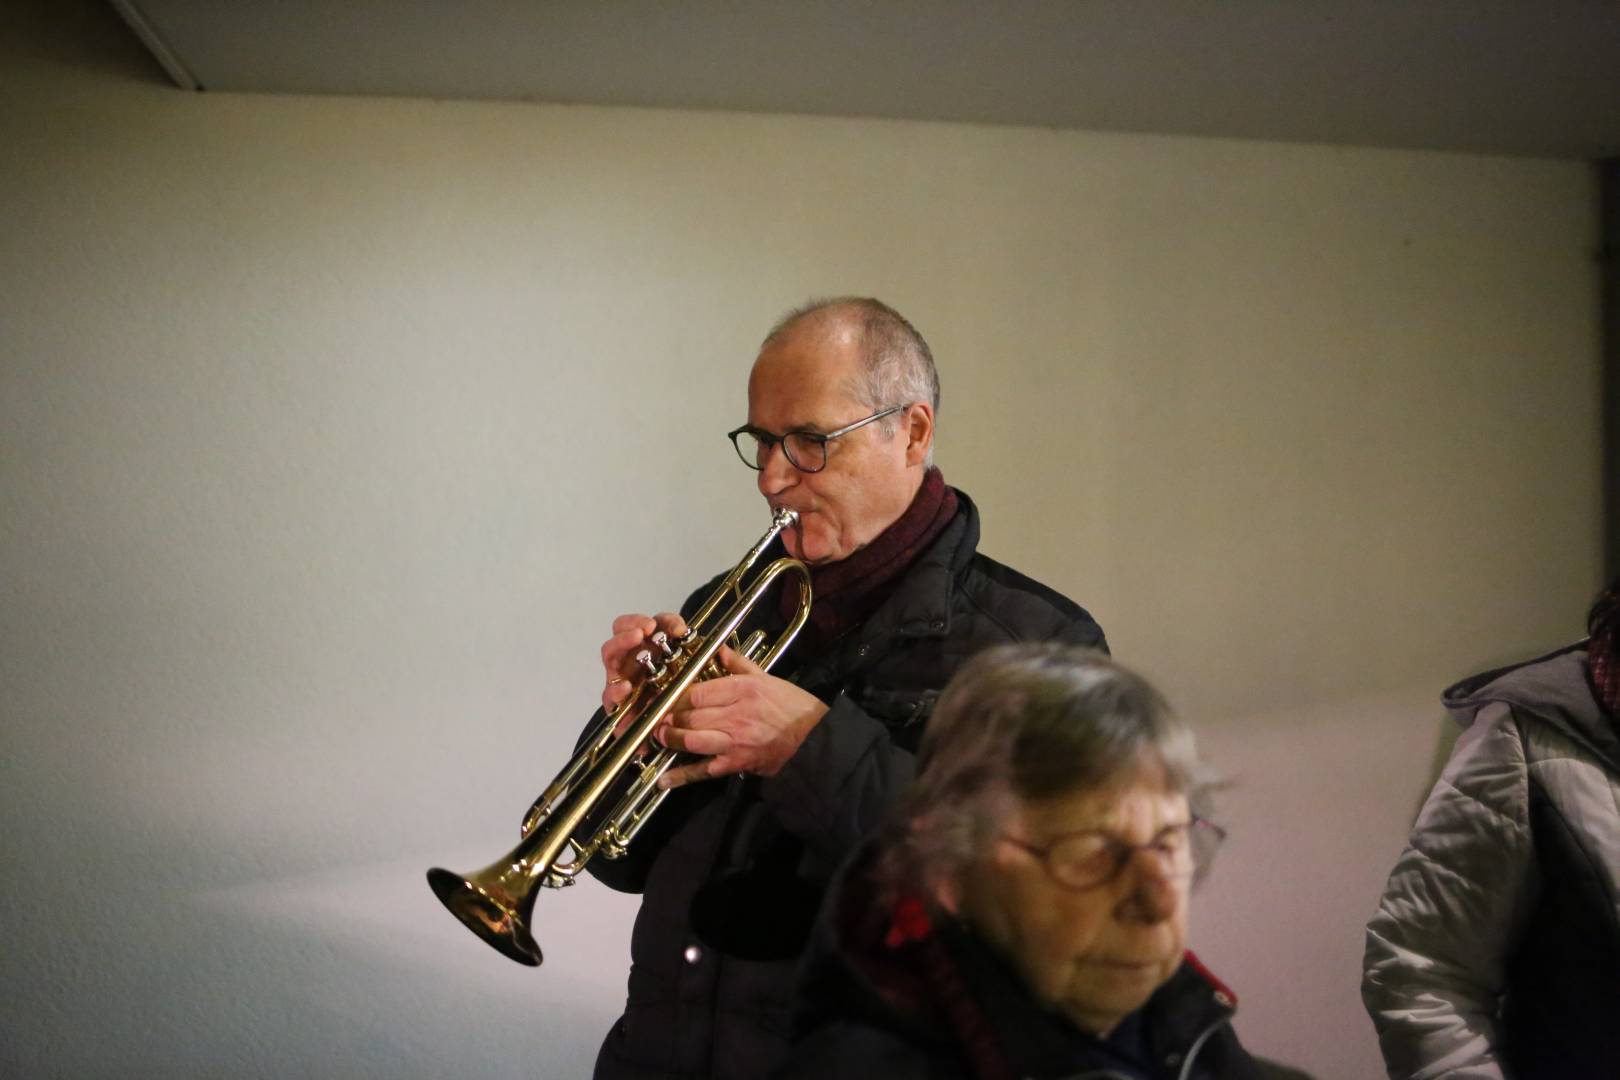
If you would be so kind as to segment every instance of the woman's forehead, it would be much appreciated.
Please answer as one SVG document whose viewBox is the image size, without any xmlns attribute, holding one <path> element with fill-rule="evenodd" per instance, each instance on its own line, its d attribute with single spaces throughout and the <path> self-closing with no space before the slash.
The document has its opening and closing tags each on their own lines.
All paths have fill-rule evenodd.
<svg viewBox="0 0 1620 1080">
<path fill-rule="evenodd" d="M 1155 762 L 1136 769 L 1107 783 L 1040 800 L 1014 799 L 1016 817 L 1021 817 L 1027 827 L 1046 836 L 1088 829 L 1155 832 L 1165 825 L 1185 822 L 1188 815 L 1188 801 L 1185 794 L 1168 785 L 1163 767 Z"/>
</svg>

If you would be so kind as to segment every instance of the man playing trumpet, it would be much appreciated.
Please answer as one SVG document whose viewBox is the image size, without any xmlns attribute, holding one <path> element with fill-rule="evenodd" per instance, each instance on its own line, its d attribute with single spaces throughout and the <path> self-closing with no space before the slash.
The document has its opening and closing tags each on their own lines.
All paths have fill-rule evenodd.
<svg viewBox="0 0 1620 1080">
<path fill-rule="evenodd" d="M 813 304 L 789 314 L 765 339 L 749 378 L 747 422 L 729 435 L 769 505 L 799 514 L 778 542 L 810 567 L 815 597 L 808 623 L 771 675 L 727 647 L 719 656 L 730 677 L 698 682 L 654 737 L 693 758 L 670 769 L 660 783 L 676 789 L 619 860 L 592 859 L 587 870 L 612 888 L 644 894 L 632 940 L 632 964 L 625 1012 L 602 1043 L 596 1076 L 759 1078 L 778 1068 L 787 1055 L 793 971 L 831 871 L 880 820 L 913 774 L 915 749 L 938 693 L 957 668 L 986 646 L 1025 640 L 1051 640 L 1106 649 L 1102 631 L 1081 606 L 978 552 L 979 513 L 967 495 L 948 486 L 931 462 L 939 386 L 928 344 L 902 316 L 876 299 L 841 299 Z M 696 591 L 680 613 L 620 615 L 602 649 L 605 710 L 625 700 L 641 671 L 635 656 L 657 631 L 680 638 L 687 617 L 713 589 L 713 581 Z M 781 628 L 795 595 L 758 619 L 767 633 Z"/>
</svg>

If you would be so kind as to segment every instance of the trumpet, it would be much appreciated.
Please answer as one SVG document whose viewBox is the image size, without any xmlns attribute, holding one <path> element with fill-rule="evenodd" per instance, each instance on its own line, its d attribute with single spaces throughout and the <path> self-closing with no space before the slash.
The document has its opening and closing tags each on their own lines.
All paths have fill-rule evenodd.
<svg viewBox="0 0 1620 1080">
<path fill-rule="evenodd" d="M 778 557 L 744 587 L 744 580 L 772 540 L 799 519 L 796 511 L 776 509 L 770 528 L 720 583 L 688 622 L 686 635 L 674 640 L 659 630 L 634 658 L 644 673 L 626 699 L 602 717 L 575 754 L 532 805 L 523 822 L 519 845 L 491 864 L 466 876 L 439 867 L 428 870 L 426 879 L 437 897 L 469 930 L 505 956 L 528 966 L 539 966 L 544 957 L 529 928 L 538 889 L 569 887 L 592 857 L 619 858 L 671 791 L 657 789 L 657 781 L 682 755 L 652 742 L 652 736 L 695 682 L 727 675 L 716 656 L 726 643 L 768 672 L 791 644 L 808 618 L 811 602 L 810 571 L 802 561 Z M 789 573 L 798 575 L 798 606 L 784 630 L 771 643 L 762 629 L 739 641 L 738 632 L 778 578 Z"/>
</svg>

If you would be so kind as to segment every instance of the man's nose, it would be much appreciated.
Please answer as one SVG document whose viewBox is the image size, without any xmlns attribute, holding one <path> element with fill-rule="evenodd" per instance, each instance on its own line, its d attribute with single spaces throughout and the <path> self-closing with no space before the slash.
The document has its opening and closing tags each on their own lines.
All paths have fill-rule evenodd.
<svg viewBox="0 0 1620 1080">
<path fill-rule="evenodd" d="M 757 481 L 760 492 L 768 498 L 773 497 L 788 489 L 797 481 L 798 471 L 788 460 L 782 444 L 778 441 L 766 451 L 762 465 L 758 473 Z"/>
</svg>

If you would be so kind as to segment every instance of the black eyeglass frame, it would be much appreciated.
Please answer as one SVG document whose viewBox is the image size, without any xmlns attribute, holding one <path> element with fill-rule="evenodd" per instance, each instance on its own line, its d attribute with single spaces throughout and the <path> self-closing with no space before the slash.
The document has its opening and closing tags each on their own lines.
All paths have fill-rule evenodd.
<svg viewBox="0 0 1620 1080">
<path fill-rule="evenodd" d="M 895 413 L 908 409 L 913 402 L 886 408 L 834 431 L 825 433 L 806 430 L 793 430 L 779 436 L 751 425 L 745 424 L 726 434 L 743 463 L 755 471 L 762 471 L 764 466 L 756 460 L 751 460 L 738 440 L 739 436 L 746 434 L 757 440 L 767 456 L 772 448 L 780 444 L 787 462 L 800 472 L 816 473 L 825 469 L 827 461 L 827 443 Z M 819 445 L 821 453 L 821 464 L 812 469 L 797 461 L 787 447 L 787 440 L 795 437 L 808 440 Z"/>
<path fill-rule="evenodd" d="M 1129 844 L 1106 832 L 1099 830 L 1079 830 L 1056 837 L 1043 848 L 1009 834 L 1001 834 L 1000 838 L 1037 857 L 1046 873 L 1060 886 L 1075 891 L 1082 891 L 1102 886 L 1118 877 L 1138 849 L 1166 854 L 1161 847 L 1165 834 L 1177 829 L 1186 829 L 1189 854 L 1193 860 L 1188 875 L 1196 879 L 1205 871 L 1227 834 L 1225 828 L 1194 814 L 1186 825 L 1165 826 L 1149 843 Z M 1083 883 L 1067 880 L 1054 869 L 1052 854 L 1065 842 L 1081 836 L 1100 836 L 1106 843 L 1106 850 L 1112 857 L 1111 869 L 1103 876 Z"/>
</svg>

